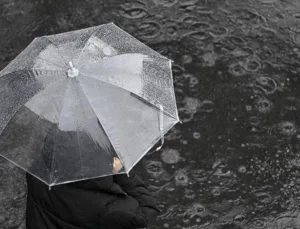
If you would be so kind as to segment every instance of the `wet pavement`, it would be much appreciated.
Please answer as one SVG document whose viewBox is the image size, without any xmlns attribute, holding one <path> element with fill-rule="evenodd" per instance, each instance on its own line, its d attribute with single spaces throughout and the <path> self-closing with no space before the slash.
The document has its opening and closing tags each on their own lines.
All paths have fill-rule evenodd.
<svg viewBox="0 0 300 229">
<path fill-rule="evenodd" d="M 52 34 L 101 24 L 113 21 L 119 26 L 160 53 L 174 60 L 173 73 L 180 118 L 184 122 L 175 126 L 166 137 L 165 145 L 160 152 L 148 154 L 137 166 L 138 171 L 148 171 L 143 176 L 152 191 L 161 201 L 161 207 L 165 210 L 151 229 L 166 228 L 177 229 L 181 228 L 190 229 L 206 228 L 217 229 L 300 229 L 300 82 L 299 78 L 300 66 L 300 0 L 143 0 L 129 1 L 79 0 L 50 1 L 42 0 L 32 1 L 0 0 L 0 70 L 4 67 L 37 36 Z M 23 172 L 0 158 L 0 228 L 24 228 L 24 215 L 26 199 L 26 186 Z"/>
</svg>

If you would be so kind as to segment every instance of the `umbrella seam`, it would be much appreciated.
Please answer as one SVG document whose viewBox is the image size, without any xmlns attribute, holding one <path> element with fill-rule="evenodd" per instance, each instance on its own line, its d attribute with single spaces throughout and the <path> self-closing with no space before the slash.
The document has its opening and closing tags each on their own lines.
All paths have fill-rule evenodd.
<svg viewBox="0 0 300 229">
<path fill-rule="evenodd" d="M 29 171 L 19 164 L 14 161 L 13 161 L 6 157 L 1 154 L 1 158 L 2 157 L 8 161 L 13 164 L 17 167 L 25 171 L 26 171 L 37 179 L 44 183 L 44 184 L 49 185 L 49 184 L 40 178 Z"/>
<path fill-rule="evenodd" d="M 82 155 L 81 148 L 79 142 L 79 135 L 77 130 L 77 142 L 79 150 L 80 158 L 81 166 L 81 170 L 82 178 L 84 178 L 83 174 L 82 163 Z M 82 102 L 83 102 L 80 97 L 78 89 L 78 86 L 77 88 L 76 86 L 77 90 L 76 89 L 77 93 L 80 103 L 80 107 L 81 107 L 83 112 L 82 113 L 85 119 L 86 117 L 83 106 L 82 107 Z M 77 85 L 81 86 L 80 85 L 80 84 L 77 80 Z M 77 122 L 78 127 L 80 127 L 80 126 Z M 83 91 L 82 88 L 81 91 Z"/>
<path fill-rule="evenodd" d="M 46 71 L 50 73 L 52 72 L 50 71 L 56 72 L 56 71 L 60 73 L 63 73 L 64 75 L 64 71 L 60 70 L 51 70 L 43 69 L 35 68 L 32 68 L 28 69 L 21 69 L 9 72 L 1 76 L 0 77 L 0 81 L 1 79 L 1 78 L 9 74 L 17 73 L 18 72 L 23 71 L 27 71 L 27 72 L 35 70 L 41 70 Z"/>
<path fill-rule="evenodd" d="M 5 130 L 8 125 L 13 119 L 22 108 L 26 107 L 26 104 L 30 101 L 31 101 L 34 96 L 31 98 L 23 104 L 20 107 L 14 114 L 9 121 L 8 121 L 6 126 L 0 134 L 2 134 Z M 24 167 L 14 162 L 1 154 L 2 157 L 7 159 L 7 160 L 12 162 L 14 164 L 26 171 L 27 171 L 31 174 L 29 170 L 24 168 L 22 168 Z M 42 181 L 43 180 L 35 175 L 33 176 L 37 177 L 37 178 Z M 37 121 L 42 117 L 40 115 Z M 23 71 L 25 70 L 21 70 L 19 71 Z M 46 85 L 45 87 L 42 89 L 45 89 Z M 45 181 L 42 182 L 46 183 Z M 50 172 L 51 174 L 51 171 Z"/>
<path fill-rule="evenodd" d="M 150 49 L 152 51 L 156 54 L 163 59 L 165 59 L 170 60 L 166 57 L 165 57 L 156 51 L 145 44 L 130 34 L 121 28 L 115 25 L 116 28 L 129 35 L 130 37 L 141 45 L 148 49 Z"/>
<path fill-rule="evenodd" d="M 80 52 L 80 54 L 77 61 L 78 63 L 76 64 L 79 64 L 79 61 L 82 59 L 80 59 L 84 49 L 85 49 L 88 42 L 91 38 L 91 37 L 95 35 L 101 27 L 99 28 L 97 28 L 89 37 L 86 41 L 85 45 L 84 46 Z M 109 34 L 105 34 L 100 40 L 103 41 L 101 40 Z M 78 67 L 79 69 L 85 65 L 83 64 Z"/>
<path fill-rule="evenodd" d="M 78 149 L 80 157 L 81 170 L 81 174 L 82 178 L 84 178 L 82 166 L 82 161 L 81 148 L 79 142 L 79 136 L 78 131 L 76 131 L 77 139 L 78 148 L 79 150 Z"/>
<path fill-rule="evenodd" d="M 136 164 L 148 153 L 150 149 L 154 147 L 155 144 L 159 141 L 160 141 L 161 137 L 156 138 L 153 142 L 152 140 L 152 143 L 150 145 L 139 158 L 140 159 L 137 159 L 135 163 L 130 167 L 129 171 L 131 171 Z M 170 127 L 165 130 L 163 135 L 164 135 L 176 125 L 179 121 L 180 120 L 176 120 Z"/>
<path fill-rule="evenodd" d="M 80 83 L 79 82 L 80 87 L 88 101 L 91 107 L 99 121 L 99 122 L 102 126 L 105 132 L 106 133 L 109 140 L 111 144 L 114 149 L 116 154 L 120 157 L 123 163 L 122 163 L 126 171 L 125 164 L 123 158 L 115 147 L 111 139 L 112 139 L 111 135 L 108 133 L 110 132 L 108 132 L 106 127 L 103 126 L 105 125 L 101 122 L 100 121 L 99 116 L 98 118 L 97 114 L 92 105 L 91 102 L 83 89 Z"/>
<path fill-rule="evenodd" d="M 173 90 L 171 90 L 171 92 L 173 96 L 173 97 L 175 100 L 175 108 L 177 109 L 175 109 L 177 117 L 177 121 L 178 119 L 180 122 L 179 117 L 177 103 L 175 91 Z M 173 61 L 169 60 L 169 64 L 170 68 L 169 66 L 171 77 L 171 79 L 173 87 L 174 89 L 174 79 L 172 69 L 172 62 Z"/>
<path fill-rule="evenodd" d="M 136 97 L 140 97 L 140 98 L 145 100 L 149 102 L 150 103 L 156 108 L 159 110 L 159 108 L 154 104 L 149 101 L 148 100 L 148 98 L 144 98 L 141 96 L 124 88 L 120 86 L 112 84 L 109 83 L 103 80 L 99 79 L 89 76 L 86 75 L 82 73 L 80 73 L 82 76 L 94 79 L 95 80 L 96 80 L 106 83 L 106 84 L 114 86 L 124 90 L 135 95 Z M 172 116 L 174 115 L 172 115 L 168 112 L 164 110 L 164 114 L 165 113 L 169 116 L 175 119 L 175 120 L 179 119 Z M 162 104 L 160 103 L 156 100 L 156 99 L 152 99 L 159 104 Z"/>
<path fill-rule="evenodd" d="M 37 58 L 52 64 L 57 66 L 63 69 L 63 66 L 61 66 L 46 59 L 42 58 L 38 56 L 37 57 Z"/>
<path fill-rule="evenodd" d="M 162 59 L 164 61 L 169 61 L 173 62 L 169 59 L 163 58 L 155 56 L 142 53 L 136 52 L 118 52 L 118 54 L 112 55 L 107 58 L 109 58 L 118 56 L 128 54 L 137 54 L 149 56 L 149 58 L 145 60 L 151 61 L 149 60 L 148 59 Z M 93 64 L 98 62 L 102 60 L 103 58 L 99 60 L 95 60 L 88 63 L 90 64 Z M 77 68 L 79 68 L 83 67 L 83 65 L 82 65 Z M 167 71 L 163 70 L 160 66 L 159 68 L 166 72 Z"/>
<path fill-rule="evenodd" d="M 55 140 L 57 137 L 57 136 L 59 128 L 58 129 L 60 121 L 62 114 L 64 106 L 66 95 L 67 92 L 69 88 L 69 84 L 68 82 L 65 93 L 64 94 L 64 98 L 63 100 L 62 107 L 58 120 L 58 124 L 55 136 Z M 52 171 L 53 173 L 52 169 L 53 170 L 54 159 L 56 151 L 56 145 L 54 142 L 54 150 L 52 158 L 51 166 L 50 177 L 50 185 L 52 182 L 53 176 Z"/>
<path fill-rule="evenodd" d="M 27 103 L 32 100 L 33 97 L 37 95 L 35 95 L 33 96 L 20 106 L 20 108 L 18 109 L 7 123 L 8 125 L 10 122 L 21 109 L 25 106 L 26 106 Z M 49 85 L 47 85 L 43 87 L 43 91 L 47 86 Z M 0 134 L 7 128 L 5 127 L 1 133 Z M 27 70 L 19 70 L 22 71 L 29 71 Z"/>
<path fill-rule="evenodd" d="M 39 38 L 44 37 L 46 38 L 50 37 L 54 37 L 58 35 L 62 35 L 68 33 L 80 31 L 84 31 L 84 30 L 88 29 L 88 28 L 84 28 L 82 29 L 72 30 L 68 31 L 55 34 L 48 35 L 37 37 L 35 38 Z M 96 28 L 97 27 L 99 28 L 105 26 L 105 25 L 114 24 L 113 22 L 108 22 L 110 23 L 106 23 L 90 27 L 89 28 Z"/>
<path fill-rule="evenodd" d="M 44 38 L 49 42 L 56 47 L 57 51 L 57 53 L 62 59 L 63 60 L 66 62 L 64 63 L 67 67 L 69 65 L 67 63 L 69 62 L 65 60 L 65 59 L 61 54 L 57 45 L 48 38 L 49 37 L 44 36 L 40 38 Z"/>
</svg>

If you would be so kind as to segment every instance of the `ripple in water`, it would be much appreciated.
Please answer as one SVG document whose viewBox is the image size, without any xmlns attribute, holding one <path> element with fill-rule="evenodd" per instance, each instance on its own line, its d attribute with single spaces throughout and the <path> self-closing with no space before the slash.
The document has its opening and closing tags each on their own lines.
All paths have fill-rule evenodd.
<svg viewBox="0 0 300 229">
<path fill-rule="evenodd" d="M 178 170 L 177 170 L 174 175 L 175 185 L 178 186 L 185 186 L 189 185 L 189 180 L 186 170 L 182 169 Z"/>
<path fill-rule="evenodd" d="M 194 88 L 199 82 L 199 80 L 195 77 L 191 77 L 189 82 L 189 86 L 190 88 Z"/>
<path fill-rule="evenodd" d="M 202 59 L 203 57 L 204 65 L 205 66 L 211 67 L 214 66 L 216 61 L 218 57 L 216 54 L 217 53 L 212 52 L 208 52 L 204 54 L 203 53 Z"/>
<path fill-rule="evenodd" d="M 242 76 L 246 73 L 244 68 L 243 67 L 241 63 L 233 63 L 235 64 L 231 64 L 229 67 L 229 71 L 232 75 L 237 76 Z"/>
<path fill-rule="evenodd" d="M 257 126 L 259 125 L 261 121 L 259 117 L 255 116 L 251 116 L 249 119 L 249 121 L 250 125 Z"/>
<path fill-rule="evenodd" d="M 264 113 L 264 114 L 269 113 L 272 107 L 272 103 L 266 98 L 259 98 L 255 103 L 255 105 L 259 112 Z"/>
<path fill-rule="evenodd" d="M 168 133 L 165 137 L 166 140 L 178 140 L 182 138 L 182 136 L 181 131 L 177 129 L 174 127 L 168 132 Z"/>
<path fill-rule="evenodd" d="M 211 216 L 209 216 L 201 217 L 196 215 L 196 216 L 193 217 L 189 219 L 183 221 L 185 222 L 185 223 L 189 225 L 189 228 L 196 229 L 202 228 L 206 228 L 210 227 L 213 222 L 213 220 Z M 193 226 L 190 227 L 190 225 L 191 225 Z"/>
<path fill-rule="evenodd" d="M 253 224 L 253 227 L 258 229 L 265 228 L 267 224 L 266 224 L 265 220 L 261 219 L 253 219 L 251 223 L 252 226 Z"/>
<path fill-rule="evenodd" d="M 238 168 L 238 172 L 242 174 L 244 174 L 247 170 L 245 166 L 243 165 L 242 165 Z"/>
<path fill-rule="evenodd" d="M 255 84 L 255 88 L 256 87 L 262 90 L 264 93 L 269 94 L 273 94 L 275 92 L 277 88 L 277 84 L 275 80 L 269 77 L 266 77 L 262 76 L 264 77 L 260 77 L 256 80 Z"/>
<path fill-rule="evenodd" d="M 227 36 L 228 33 L 228 29 L 225 27 L 217 25 L 214 25 L 210 30 L 210 35 L 214 37 L 223 37 Z"/>
<path fill-rule="evenodd" d="M 184 196 L 186 199 L 190 199 L 191 200 L 196 198 L 196 192 L 195 194 L 194 190 L 190 189 L 185 189 L 184 194 Z"/>
<path fill-rule="evenodd" d="M 242 224 L 245 220 L 246 219 L 245 215 L 239 214 L 235 216 L 234 215 L 233 221 L 238 224 Z"/>
<path fill-rule="evenodd" d="M 178 33 L 179 29 L 177 21 L 173 20 L 166 20 L 164 24 L 164 32 L 165 30 L 167 34 L 172 37 L 176 36 Z"/>
<path fill-rule="evenodd" d="M 232 172 L 231 171 L 221 167 L 222 168 L 217 168 L 213 175 L 223 177 L 228 177 L 232 175 Z"/>
<path fill-rule="evenodd" d="M 151 175 L 151 177 L 155 178 L 159 178 L 163 173 L 164 171 L 162 166 L 162 162 L 158 161 L 147 161 L 146 164 L 146 168 L 147 172 Z"/>
<path fill-rule="evenodd" d="M 289 96 L 291 97 L 287 97 L 284 101 L 284 107 L 286 110 L 295 111 L 299 109 L 300 107 L 300 101 L 295 97 Z"/>
<path fill-rule="evenodd" d="M 205 100 L 201 102 L 200 107 L 200 111 L 209 113 L 214 111 L 214 103 L 212 101 L 208 100 Z"/>
<path fill-rule="evenodd" d="M 183 221 L 186 225 L 187 224 L 193 228 L 206 228 L 210 226 L 213 222 L 213 219 L 209 214 L 208 215 L 204 206 L 198 203 L 193 203 L 186 211 L 184 214 L 184 218 Z"/>
<path fill-rule="evenodd" d="M 184 216 L 186 211 L 186 207 L 185 207 L 181 205 L 173 205 L 171 206 L 167 209 L 165 213 L 160 216 L 162 219 L 166 219 L 168 220 L 183 216 Z"/>
<path fill-rule="evenodd" d="M 171 7 L 178 3 L 179 0 L 152 0 L 155 4 L 160 5 L 166 7 Z"/>
<path fill-rule="evenodd" d="M 198 18 L 194 16 L 192 16 L 188 14 L 189 15 L 184 15 L 181 19 L 180 21 L 186 25 L 190 25 L 198 21 Z"/>
<path fill-rule="evenodd" d="M 294 18 L 299 19 L 300 19 L 300 13 L 296 13 L 295 15 L 294 13 Z"/>
<path fill-rule="evenodd" d="M 200 1 L 198 0 L 180 0 L 180 3 L 178 3 L 182 6 L 190 6 L 194 5 Z"/>
<path fill-rule="evenodd" d="M 265 204 L 269 204 L 271 203 L 273 199 L 271 195 L 265 192 L 256 192 L 255 195 L 257 199 L 258 201 L 259 199 L 259 202 L 265 205 Z"/>
<path fill-rule="evenodd" d="M 207 32 L 200 30 L 201 31 L 196 31 L 185 33 L 182 37 L 182 39 L 192 39 L 198 41 L 202 41 L 206 40 L 211 37 L 210 36 Z"/>
<path fill-rule="evenodd" d="M 273 4 L 279 1 L 277 0 L 256 0 L 264 4 Z"/>
<path fill-rule="evenodd" d="M 211 192 L 212 192 L 212 195 L 215 196 L 220 196 L 221 194 L 221 188 L 219 187 L 214 187 Z"/>
<path fill-rule="evenodd" d="M 192 170 L 189 172 L 193 180 L 193 181 L 198 182 L 202 182 L 206 180 L 207 180 L 207 173 L 203 170 L 199 169 L 196 169 Z"/>
<path fill-rule="evenodd" d="M 139 29 L 138 31 L 141 37 L 147 39 L 151 39 L 155 38 L 159 36 L 161 31 L 161 28 L 160 24 L 155 21 L 144 21 L 143 23 L 139 25 Z"/>
<path fill-rule="evenodd" d="M 185 106 L 178 109 L 180 115 L 179 116 L 181 117 L 181 121 L 184 123 L 191 121 L 194 117 L 194 116 L 197 112 L 199 107 L 200 107 L 201 102 L 197 99 L 195 98 L 185 97 L 183 102 L 185 103 Z"/>
<path fill-rule="evenodd" d="M 193 135 L 194 139 L 200 139 L 201 136 L 199 132 L 194 132 Z"/>
<path fill-rule="evenodd" d="M 245 46 L 245 42 L 242 38 L 233 36 L 232 36 L 228 38 L 230 42 L 236 45 L 244 47 Z"/>
<path fill-rule="evenodd" d="M 189 30 L 193 31 L 197 30 L 201 31 L 206 30 L 210 28 L 210 25 L 208 23 L 204 22 L 196 22 L 194 23 L 189 26 Z"/>
<path fill-rule="evenodd" d="M 178 163 L 181 159 L 180 155 L 178 151 L 174 149 L 166 149 L 162 152 L 161 157 L 162 161 L 165 163 L 170 164 L 174 164 Z"/>
<path fill-rule="evenodd" d="M 295 123 L 287 121 L 285 121 L 281 122 L 278 126 L 278 127 L 281 133 L 287 136 L 291 136 L 295 134 L 296 134 L 297 130 Z"/>
<path fill-rule="evenodd" d="M 254 72 L 258 71 L 261 67 L 260 61 L 259 63 L 257 60 L 247 60 L 247 61 L 245 65 L 245 69 L 250 72 Z"/>
<path fill-rule="evenodd" d="M 140 19 L 144 17 L 148 14 L 148 12 L 145 7 L 145 5 L 138 2 L 134 2 L 130 3 L 126 3 L 122 5 L 121 4 L 121 9 L 119 10 L 119 14 L 123 17 L 129 19 Z"/>
<path fill-rule="evenodd" d="M 181 59 L 183 64 L 191 64 L 193 60 L 191 55 L 185 54 L 186 55 L 182 55 Z"/>
</svg>

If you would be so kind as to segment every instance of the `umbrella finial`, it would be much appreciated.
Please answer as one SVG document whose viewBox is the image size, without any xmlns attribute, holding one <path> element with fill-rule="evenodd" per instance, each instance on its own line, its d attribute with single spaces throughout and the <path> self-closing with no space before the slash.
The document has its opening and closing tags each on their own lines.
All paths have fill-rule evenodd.
<svg viewBox="0 0 300 229">
<path fill-rule="evenodd" d="M 74 77 L 78 76 L 79 72 L 79 70 L 73 66 L 73 64 L 71 60 L 69 63 L 70 68 L 68 69 L 67 74 L 69 77 Z"/>
</svg>

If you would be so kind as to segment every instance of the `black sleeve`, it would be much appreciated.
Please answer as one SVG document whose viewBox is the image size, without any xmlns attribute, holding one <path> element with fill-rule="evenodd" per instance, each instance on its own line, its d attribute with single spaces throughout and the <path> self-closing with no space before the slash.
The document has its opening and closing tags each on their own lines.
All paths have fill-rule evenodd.
<svg viewBox="0 0 300 229">
<path fill-rule="evenodd" d="M 141 207 L 144 207 L 151 208 L 159 212 L 160 212 L 160 208 L 159 210 L 158 205 L 159 204 L 158 200 L 153 197 L 141 179 L 135 172 L 136 171 L 130 170 L 132 171 L 128 174 L 130 175 L 129 177 L 125 174 L 114 175 L 114 182 L 121 186 L 124 191 L 129 195 L 135 198 L 139 203 Z"/>
<path fill-rule="evenodd" d="M 101 226 L 101 228 L 105 228 L 110 229 L 110 228 L 117 229 L 125 229 L 123 228 L 130 229 L 143 228 L 147 226 L 147 221 L 144 221 L 146 220 L 137 216 L 139 215 L 135 215 L 129 212 L 123 211 L 113 211 L 103 216 L 99 223 Z"/>
</svg>

